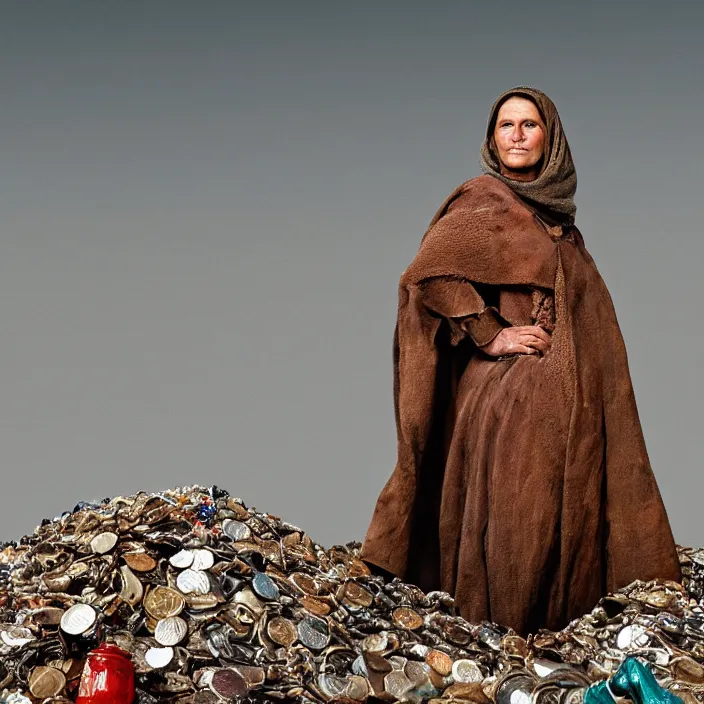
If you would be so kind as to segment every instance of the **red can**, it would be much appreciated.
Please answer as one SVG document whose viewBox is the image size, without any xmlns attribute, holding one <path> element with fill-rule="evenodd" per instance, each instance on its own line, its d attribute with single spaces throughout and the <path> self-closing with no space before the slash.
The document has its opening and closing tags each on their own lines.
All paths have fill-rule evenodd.
<svg viewBox="0 0 704 704">
<path fill-rule="evenodd" d="M 104 643 L 89 653 L 82 674 L 76 704 L 132 704 L 135 695 L 134 672 L 130 654 L 114 645 Z"/>
</svg>

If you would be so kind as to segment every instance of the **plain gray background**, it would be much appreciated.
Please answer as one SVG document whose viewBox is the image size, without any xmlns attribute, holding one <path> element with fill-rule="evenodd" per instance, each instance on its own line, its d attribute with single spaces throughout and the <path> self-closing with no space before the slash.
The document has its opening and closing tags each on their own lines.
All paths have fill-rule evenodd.
<svg viewBox="0 0 704 704">
<path fill-rule="evenodd" d="M 524 82 L 544 90 L 558 105 L 578 169 L 578 224 L 614 298 L 626 343 L 649 452 L 678 543 L 700 545 L 702 350 L 701 298 L 704 117 L 702 2 L 313 2 L 47 1 L 0 2 L 0 319 L 2 326 L 0 429 L 2 480 L 0 539 L 12 539 L 82 500 L 195 483 L 221 485 L 250 504 L 298 524 L 324 545 L 362 539 L 377 496 L 395 464 L 391 351 L 398 279 L 417 249 L 422 232 L 442 200 L 460 182 L 479 173 L 477 157 L 490 105 L 501 91 Z"/>
</svg>

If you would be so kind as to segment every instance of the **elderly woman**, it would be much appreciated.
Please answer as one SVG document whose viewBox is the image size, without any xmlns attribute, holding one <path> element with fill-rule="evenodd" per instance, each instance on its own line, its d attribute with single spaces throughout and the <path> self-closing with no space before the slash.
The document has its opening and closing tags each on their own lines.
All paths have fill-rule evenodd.
<svg viewBox="0 0 704 704">
<path fill-rule="evenodd" d="M 600 597 L 637 579 L 682 579 L 669 521 L 649 462 L 637 412 L 624 345 L 610 296 L 574 224 L 576 177 L 570 151 L 555 105 L 541 91 L 521 86 L 502 94 L 492 108 L 481 156 L 483 175 L 465 182 L 452 192 L 432 219 L 413 262 L 401 277 L 394 353 L 398 462 L 377 503 L 360 555 L 373 569 L 393 574 L 428 591 L 441 588 L 453 595 L 461 614 L 470 621 L 492 620 L 525 635 L 542 627 L 558 629 L 593 607 Z"/>
</svg>

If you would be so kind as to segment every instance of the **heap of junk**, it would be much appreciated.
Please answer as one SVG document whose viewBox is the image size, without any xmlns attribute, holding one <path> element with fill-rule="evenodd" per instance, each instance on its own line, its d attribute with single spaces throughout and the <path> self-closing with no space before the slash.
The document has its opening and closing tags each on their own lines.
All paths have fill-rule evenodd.
<svg viewBox="0 0 704 704">
<path fill-rule="evenodd" d="M 501 704 L 647 702 L 704 702 L 704 549 L 678 547 L 684 584 L 667 581 L 636 582 L 604 598 L 589 612 L 559 632 L 539 631 L 525 638 L 496 623 L 469 623 L 459 616 L 450 594 L 440 592 L 425 593 L 415 586 L 376 575 L 359 559 L 359 542 L 323 548 L 297 526 L 251 507 L 217 487 L 192 486 L 80 504 L 52 520 L 44 520 L 31 536 L 0 545 L 0 703 L 9 704 L 45 703 L 124 704 L 254 702 L 380 702 Z"/>
</svg>

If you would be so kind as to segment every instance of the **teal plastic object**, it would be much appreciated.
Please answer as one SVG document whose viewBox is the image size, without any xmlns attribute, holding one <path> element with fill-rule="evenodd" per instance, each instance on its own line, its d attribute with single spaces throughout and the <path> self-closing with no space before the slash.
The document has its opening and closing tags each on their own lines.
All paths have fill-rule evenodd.
<svg viewBox="0 0 704 704">
<path fill-rule="evenodd" d="M 613 704 L 614 700 L 609 691 L 618 697 L 627 697 L 637 704 L 685 704 L 680 698 L 661 687 L 657 682 L 650 668 L 633 657 L 628 657 L 623 661 L 615 674 L 609 679 L 590 686 L 584 694 L 584 704 Z"/>
</svg>

